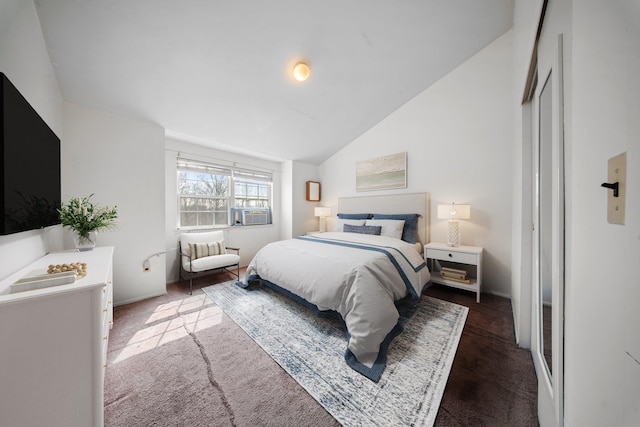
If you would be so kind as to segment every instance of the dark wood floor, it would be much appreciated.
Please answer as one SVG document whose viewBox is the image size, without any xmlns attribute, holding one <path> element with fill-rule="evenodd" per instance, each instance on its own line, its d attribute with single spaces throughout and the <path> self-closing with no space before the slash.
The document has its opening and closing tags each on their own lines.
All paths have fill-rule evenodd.
<svg viewBox="0 0 640 427">
<path fill-rule="evenodd" d="M 517 347 L 515 340 L 511 303 L 508 299 L 482 293 L 480 304 L 475 302 L 475 293 L 454 289 L 439 285 L 433 285 L 424 294 L 469 307 L 468 317 L 436 420 L 436 426 L 537 426 L 537 382 L 530 350 Z"/>
</svg>

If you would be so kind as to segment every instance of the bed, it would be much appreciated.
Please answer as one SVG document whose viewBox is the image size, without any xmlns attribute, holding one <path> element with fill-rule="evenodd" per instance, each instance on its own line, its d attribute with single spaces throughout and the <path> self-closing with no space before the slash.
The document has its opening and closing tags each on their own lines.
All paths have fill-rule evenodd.
<svg viewBox="0 0 640 427">
<path fill-rule="evenodd" d="M 266 285 L 319 310 L 337 312 L 343 321 L 347 335 L 346 361 L 349 366 L 374 381 L 378 381 L 385 367 L 387 346 L 401 331 L 399 309 L 418 305 L 423 290 L 430 284 L 430 274 L 420 250 L 428 239 L 428 214 L 429 196 L 427 192 L 401 195 L 341 198 L 338 202 L 338 215 L 328 232 L 311 234 L 268 244 L 256 254 L 247 269 L 245 286 Z"/>
</svg>

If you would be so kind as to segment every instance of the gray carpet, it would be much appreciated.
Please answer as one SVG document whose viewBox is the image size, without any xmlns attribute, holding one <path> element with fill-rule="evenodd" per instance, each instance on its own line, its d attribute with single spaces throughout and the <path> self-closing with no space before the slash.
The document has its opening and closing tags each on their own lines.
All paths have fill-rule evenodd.
<svg viewBox="0 0 640 427">
<path fill-rule="evenodd" d="M 312 426 L 335 427 L 340 425 L 252 340 L 201 291 L 195 289 L 193 296 L 188 295 L 188 283 L 168 285 L 169 294 L 115 308 L 115 325 L 109 339 L 108 362 L 105 378 L 105 426 L 112 427 L 186 426 L 190 427 L 235 426 L 243 427 L 268 426 Z M 214 279 L 227 278 L 228 274 L 217 274 Z M 213 283 L 208 276 L 201 279 L 207 284 Z"/>
<path fill-rule="evenodd" d="M 302 305 L 263 286 L 249 292 L 229 282 L 211 286 L 203 289 L 224 311 L 333 416 L 344 426 L 379 425 L 433 425 L 452 364 L 468 311 L 466 307 L 424 296 L 416 314 L 404 321 L 404 332 L 393 341 L 389 349 L 387 368 L 378 384 L 370 381 L 347 366 L 344 360 L 346 340 L 341 323 L 333 317 L 319 315 Z"/>
</svg>

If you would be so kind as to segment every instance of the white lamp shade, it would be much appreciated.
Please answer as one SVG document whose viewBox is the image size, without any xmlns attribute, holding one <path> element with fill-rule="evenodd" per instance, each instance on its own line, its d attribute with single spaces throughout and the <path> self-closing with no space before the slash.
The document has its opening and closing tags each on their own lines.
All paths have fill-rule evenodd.
<svg viewBox="0 0 640 427">
<path fill-rule="evenodd" d="M 438 205 L 438 219 L 470 219 L 470 204 L 462 204 L 458 205 L 454 204 L 446 204 L 444 205 Z"/>
<path fill-rule="evenodd" d="M 327 217 L 331 216 L 331 208 L 327 207 L 315 207 L 314 210 L 314 216 L 319 217 Z"/>
</svg>

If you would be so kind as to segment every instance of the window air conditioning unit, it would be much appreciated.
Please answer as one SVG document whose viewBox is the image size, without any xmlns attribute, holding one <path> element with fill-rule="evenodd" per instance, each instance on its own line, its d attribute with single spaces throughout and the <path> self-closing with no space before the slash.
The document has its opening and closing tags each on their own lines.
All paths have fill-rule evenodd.
<svg viewBox="0 0 640 427">
<path fill-rule="evenodd" d="M 250 208 L 246 209 L 241 209 L 241 221 L 243 225 L 257 225 L 268 224 L 269 214 L 269 208 Z"/>
</svg>

